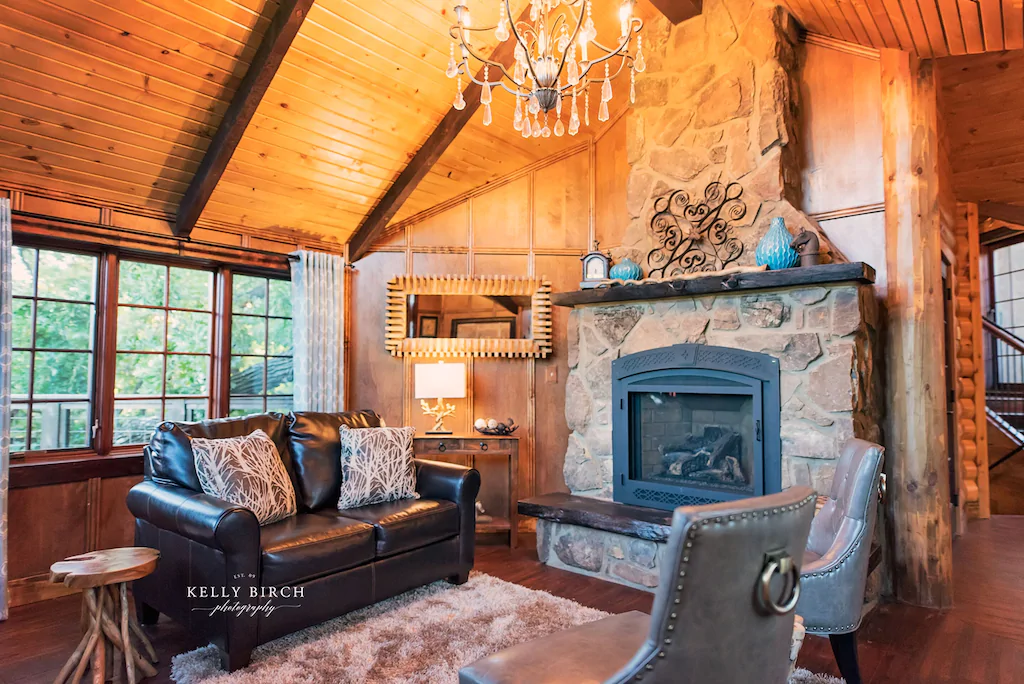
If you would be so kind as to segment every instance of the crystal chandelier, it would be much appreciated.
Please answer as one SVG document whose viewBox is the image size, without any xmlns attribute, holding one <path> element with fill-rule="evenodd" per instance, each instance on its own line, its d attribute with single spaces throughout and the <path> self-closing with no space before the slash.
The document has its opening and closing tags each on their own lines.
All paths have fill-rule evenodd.
<svg viewBox="0 0 1024 684">
<path fill-rule="evenodd" d="M 490 0 L 499 4 L 498 25 L 477 28 L 472 26 L 469 8 L 463 4 L 454 6 L 457 22 L 449 31 L 453 39 L 446 75 L 457 80 L 457 93 L 453 106 L 459 110 L 464 109 L 463 76 L 481 87 L 480 103 L 484 106 L 483 124 L 491 124 L 492 87 L 500 86 L 516 97 L 513 126 L 525 138 L 569 135 L 577 135 L 581 123 L 578 100 L 582 99 L 583 121 L 590 126 L 590 87 L 593 83 L 601 89 L 597 119 L 603 122 L 609 119 L 609 103 L 613 96 L 612 81 L 628 69 L 630 78 L 629 101 L 635 102 L 635 74 L 645 70 L 641 36 L 642 20 L 634 15 L 635 0 L 624 0 L 619 11 L 619 35 L 617 47 L 608 47 L 597 41 L 597 31 L 593 17 L 593 0 L 530 0 L 529 21 L 513 19 L 510 0 Z M 479 55 L 473 48 L 473 33 L 492 31 L 499 44 L 512 38 L 515 42 L 512 68 Z M 470 57 L 484 64 L 481 79 L 470 70 Z M 568 125 L 563 124 L 563 102 L 570 99 Z M 455 41 L 459 43 L 461 60 L 456 62 Z M 635 34 L 635 52 L 630 53 L 630 44 Z"/>
</svg>

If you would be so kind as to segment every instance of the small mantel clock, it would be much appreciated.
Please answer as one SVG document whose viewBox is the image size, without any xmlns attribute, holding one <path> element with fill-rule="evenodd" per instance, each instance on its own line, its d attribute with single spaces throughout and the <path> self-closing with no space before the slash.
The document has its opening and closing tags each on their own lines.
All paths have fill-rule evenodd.
<svg viewBox="0 0 1024 684">
<path fill-rule="evenodd" d="M 595 241 L 593 250 L 581 258 L 583 266 L 582 271 L 582 280 L 580 284 L 580 289 L 588 289 L 596 287 L 603 281 L 608 281 L 611 261 L 610 255 L 603 253 L 599 251 L 599 242 Z"/>
</svg>

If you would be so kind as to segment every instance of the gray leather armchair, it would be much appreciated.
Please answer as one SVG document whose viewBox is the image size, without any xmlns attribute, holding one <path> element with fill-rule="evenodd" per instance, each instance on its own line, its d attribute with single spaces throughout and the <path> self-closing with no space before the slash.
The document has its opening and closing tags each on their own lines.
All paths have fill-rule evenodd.
<svg viewBox="0 0 1024 684">
<path fill-rule="evenodd" d="M 876 521 L 884 450 L 880 445 L 854 438 L 844 446 L 827 500 L 813 521 L 801 575 L 801 593 L 796 612 L 803 618 L 807 633 L 829 636 L 839 669 L 848 684 L 860 684 L 861 680 L 857 661 L 856 632 L 860 626 L 872 539 Z"/>
<path fill-rule="evenodd" d="M 809 487 L 795 487 L 779 494 L 708 506 L 676 508 L 671 535 L 650 617 L 637 611 L 610 617 L 506 649 L 463 668 L 459 675 L 460 684 L 538 684 L 623 683 L 631 681 L 707 684 L 782 684 L 787 680 L 800 567 L 814 510 L 815 495 Z"/>
</svg>

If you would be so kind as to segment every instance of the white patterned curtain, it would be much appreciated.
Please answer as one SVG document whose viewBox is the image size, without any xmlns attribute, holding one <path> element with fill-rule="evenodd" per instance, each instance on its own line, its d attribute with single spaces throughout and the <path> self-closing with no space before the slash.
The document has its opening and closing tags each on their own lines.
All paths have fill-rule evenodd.
<svg viewBox="0 0 1024 684">
<path fill-rule="evenodd" d="M 0 621 L 8 619 L 7 587 L 8 571 L 8 500 L 10 441 L 12 338 L 13 321 L 12 314 L 12 239 L 10 199 L 0 199 Z"/>
<path fill-rule="evenodd" d="M 344 410 L 344 340 L 345 262 L 341 256 L 301 250 L 293 254 L 298 257 L 292 264 L 294 361 L 294 410 L 335 412 Z"/>
</svg>

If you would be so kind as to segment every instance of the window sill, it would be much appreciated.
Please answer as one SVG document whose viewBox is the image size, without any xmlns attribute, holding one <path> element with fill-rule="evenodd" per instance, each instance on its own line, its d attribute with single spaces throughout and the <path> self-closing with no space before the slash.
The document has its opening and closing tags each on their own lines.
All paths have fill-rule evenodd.
<svg viewBox="0 0 1024 684">
<path fill-rule="evenodd" d="M 141 447 L 133 447 L 124 450 L 120 450 L 107 456 L 99 456 L 92 452 L 74 452 L 43 457 L 33 456 L 20 461 L 12 462 L 10 466 L 10 488 L 19 488 L 41 486 L 86 480 L 94 478 L 107 478 L 143 474 Z"/>
</svg>

